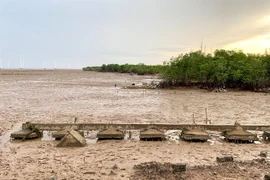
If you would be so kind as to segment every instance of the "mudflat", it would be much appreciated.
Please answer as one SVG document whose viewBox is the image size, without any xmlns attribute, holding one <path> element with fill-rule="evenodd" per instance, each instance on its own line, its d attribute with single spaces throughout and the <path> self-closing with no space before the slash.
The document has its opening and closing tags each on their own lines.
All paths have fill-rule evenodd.
<svg viewBox="0 0 270 180">
<path fill-rule="evenodd" d="M 192 88 L 182 88 L 166 90 L 160 89 L 126 89 L 122 87 L 156 80 L 158 76 L 141 76 L 128 74 L 85 72 L 78 70 L 0 70 L 0 132 L 1 136 L 0 155 L 0 179 L 47 179 L 51 178 L 64 179 L 129 179 L 134 172 L 133 166 L 144 162 L 157 161 L 161 163 L 167 162 L 172 163 L 187 163 L 191 166 L 200 165 L 216 165 L 215 157 L 222 154 L 230 154 L 240 161 L 257 159 L 261 151 L 269 150 L 269 144 L 262 143 L 258 144 L 235 144 L 227 143 L 212 136 L 212 141 L 204 143 L 191 143 L 180 141 L 177 138 L 162 142 L 142 142 L 135 140 L 111 141 L 103 141 L 88 144 L 82 148 L 55 148 L 57 142 L 34 140 L 22 142 L 18 141 L 8 141 L 7 136 L 11 131 L 18 130 L 23 122 L 64 123 L 72 123 L 76 117 L 78 123 L 93 123 L 97 122 L 112 123 L 193 123 L 193 113 L 197 124 L 203 124 L 205 119 L 205 108 L 208 108 L 208 118 L 215 124 L 233 124 L 236 120 L 241 124 L 270 124 L 270 94 L 230 90 L 225 93 L 218 93 Z M 206 175 L 197 178 L 208 179 Z M 261 175 L 258 169 L 255 173 Z M 250 178 L 246 173 L 246 179 Z M 221 179 L 226 177 L 217 176 Z"/>
</svg>

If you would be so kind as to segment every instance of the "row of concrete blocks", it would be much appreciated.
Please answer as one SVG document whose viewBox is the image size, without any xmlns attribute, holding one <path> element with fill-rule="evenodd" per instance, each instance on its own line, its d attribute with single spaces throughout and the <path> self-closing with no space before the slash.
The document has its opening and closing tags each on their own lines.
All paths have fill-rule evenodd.
<svg viewBox="0 0 270 180">
<path fill-rule="evenodd" d="M 258 140 L 257 135 L 251 133 L 243 130 L 242 128 L 236 127 L 236 130 L 223 132 L 223 134 L 228 141 L 236 142 L 240 143 L 253 142 L 257 140 Z M 196 129 L 183 129 L 182 134 L 181 132 L 180 138 L 187 141 L 195 141 L 204 142 L 211 138 L 210 137 L 208 133 L 202 130 Z M 165 136 L 164 132 L 152 127 L 152 128 L 145 129 L 140 131 L 140 139 L 143 140 L 149 141 L 154 140 L 165 140 Z M 106 139 L 124 139 L 124 132 L 120 130 L 113 128 L 108 128 L 99 132 L 98 131 L 97 137 L 99 140 Z M 42 133 L 38 133 L 37 130 L 33 131 L 29 129 L 25 129 L 25 130 L 18 131 L 11 134 L 11 138 L 20 139 L 30 139 L 39 137 Z M 63 138 L 68 132 L 66 131 L 59 131 L 52 134 L 53 138 L 57 140 L 59 140 Z M 270 141 L 269 140 L 268 136 L 264 134 L 264 136 L 263 136 L 266 141 Z M 82 131 L 77 131 L 83 136 L 84 136 Z"/>
</svg>

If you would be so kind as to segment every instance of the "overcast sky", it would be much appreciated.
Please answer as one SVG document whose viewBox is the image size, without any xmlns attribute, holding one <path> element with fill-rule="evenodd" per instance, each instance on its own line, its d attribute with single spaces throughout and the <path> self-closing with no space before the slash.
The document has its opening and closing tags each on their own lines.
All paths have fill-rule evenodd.
<svg viewBox="0 0 270 180">
<path fill-rule="evenodd" d="M 0 0 L 0 68 L 2 63 L 2 67 L 18 68 L 21 55 L 24 60 L 24 66 L 30 68 L 57 67 L 68 68 L 70 63 L 71 68 L 80 68 L 87 66 L 115 63 L 131 63 L 160 64 L 181 53 L 198 50 L 203 40 L 206 52 L 213 52 L 216 48 L 241 49 L 247 52 L 264 52 L 266 48 L 270 48 L 270 0 Z"/>
</svg>

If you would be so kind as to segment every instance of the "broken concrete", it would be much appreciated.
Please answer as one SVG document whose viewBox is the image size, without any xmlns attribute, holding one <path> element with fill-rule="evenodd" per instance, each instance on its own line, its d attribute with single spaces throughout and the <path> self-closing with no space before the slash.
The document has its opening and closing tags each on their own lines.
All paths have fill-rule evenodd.
<svg viewBox="0 0 270 180">
<path fill-rule="evenodd" d="M 86 140 L 77 132 L 73 130 L 69 130 L 67 135 L 65 135 L 65 136 L 57 145 L 57 147 L 82 147 L 86 145 Z"/>
</svg>

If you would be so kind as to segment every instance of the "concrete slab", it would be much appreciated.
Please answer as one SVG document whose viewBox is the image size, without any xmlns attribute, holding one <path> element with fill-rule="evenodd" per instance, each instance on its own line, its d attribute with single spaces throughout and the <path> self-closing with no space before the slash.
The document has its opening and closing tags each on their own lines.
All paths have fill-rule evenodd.
<svg viewBox="0 0 270 180">
<path fill-rule="evenodd" d="M 164 132 L 154 127 L 150 127 L 147 129 L 141 130 L 140 133 L 140 137 L 139 135 L 140 140 L 150 141 L 154 140 L 158 140 L 160 141 L 165 140 L 165 136 Z"/>
<path fill-rule="evenodd" d="M 63 130 L 61 131 L 53 132 L 52 135 L 53 138 L 55 138 L 55 140 L 60 140 L 65 136 L 68 134 L 68 130 Z M 83 131 L 77 131 L 81 136 L 85 136 L 84 135 Z"/>
<path fill-rule="evenodd" d="M 186 141 L 197 142 L 206 142 L 209 138 L 210 140 L 210 137 L 208 133 L 203 130 L 199 129 L 190 129 L 184 128 L 180 136 L 180 138 Z"/>
<path fill-rule="evenodd" d="M 77 131 L 73 130 L 69 130 L 67 135 L 66 134 L 64 138 L 62 138 L 62 139 L 57 145 L 57 147 L 82 147 L 86 145 L 86 141 Z"/>
<path fill-rule="evenodd" d="M 97 137 L 99 140 L 114 139 L 124 139 L 124 133 L 120 130 L 116 128 L 111 128 L 113 127 L 109 128 L 108 128 L 99 132 L 98 131 Z"/>
<path fill-rule="evenodd" d="M 28 129 L 24 129 L 26 130 L 22 130 L 11 133 L 10 137 L 14 139 L 32 139 L 37 138 L 39 137 L 38 133 L 32 131 Z"/>
<path fill-rule="evenodd" d="M 241 126 L 237 125 L 234 130 L 227 131 L 223 132 L 224 137 L 230 142 L 245 143 L 253 143 L 253 142 L 258 140 L 258 138 L 256 134 L 253 134 L 249 132 L 244 130 Z"/>
</svg>

